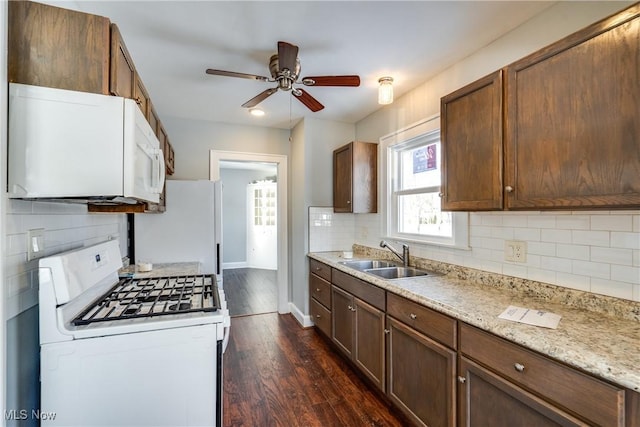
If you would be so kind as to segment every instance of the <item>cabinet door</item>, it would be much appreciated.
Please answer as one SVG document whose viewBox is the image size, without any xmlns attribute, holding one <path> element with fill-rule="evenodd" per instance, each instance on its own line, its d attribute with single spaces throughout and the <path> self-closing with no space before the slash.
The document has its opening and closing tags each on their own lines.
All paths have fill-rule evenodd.
<svg viewBox="0 0 640 427">
<path fill-rule="evenodd" d="M 502 71 L 498 71 L 442 98 L 441 103 L 442 176 L 442 210 L 455 211 L 499 210 L 503 208 L 503 188 L 502 181 L 503 171 L 502 92 Z"/>
<path fill-rule="evenodd" d="M 334 204 L 334 212 L 352 212 L 352 188 L 353 184 L 352 179 L 353 173 L 352 169 L 353 149 L 353 144 L 349 144 L 333 152 L 334 154 L 334 180 L 333 184 Z"/>
<path fill-rule="evenodd" d="M 29 1 L 8 1 L 8 80 L 11 82 L 86 92 L 105 94 L 109 94 L 109 52 L 110 22 L 108 18 L 79 12 Z"/>
<path fill-rule="evenodd" d="M 405 414 L 417 424 L 423 426 L 455 426 L 455 352 L 443 346 L 387 315 L 387 328 L 389 332 L 387 336 L 387 395 Z"/>
<path fill-rule="evenodd" d="M 332 286 L 332 339 L 335 344 L 352 359 L 354 335 L 354 299 L 352 295 L 335 286 Z"/>
<path fill-rule="evenodd" d="M 356 298 L 355 301 L 355 346 L 353 355 L 355 364 L 369 377 L 380 390 L 385 391 L 385 335 L 384 331 L 385 317 L 384 312 Z"/>
<path fill-rule="evenodd" d="M 640 81 L 638 69 L 640 58 L 640 5 L 636 4 L 624 12 L 593 25 L 507 67 L 506 177 L 505 184 L 514 190 L 505 197 L 508 209 L 604 207 L 636 207 L 640 205 Z"/>
<path fill-rule="evenodd" d="M 112 95 L 133 99 L 134 97 L 135 76 L 136 76 L 134 63 L 125 45 L 119 30 L 116 24 L 111 24 L 111 51 L 110 74 L 110 91 Z"/>
<path fill-rule="evenodd" d="M 520 427 L 573 426 L 588 426 L 586 424 L 544 401 L 503 379 L 461 356 L 460 364 L 459 403 L 460 426 Z"/>
<path fill-rule="evenodd" d="M 150 99 L 147 91 L 140 77 L 136 72 L 135 78 L 134 91 L 134 98 L 138 106 L 148 120 L 149 114 L 149 109 Z"/>
</svg>

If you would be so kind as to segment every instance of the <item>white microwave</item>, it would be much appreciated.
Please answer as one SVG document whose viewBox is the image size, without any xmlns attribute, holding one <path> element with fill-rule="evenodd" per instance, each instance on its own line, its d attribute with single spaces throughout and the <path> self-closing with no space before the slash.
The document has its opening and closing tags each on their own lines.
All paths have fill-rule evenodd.
<svg viewBox="0 0 640 427">
<path fill-rule="evenodd" d="M 67 199 L 103 203 L 136 203 L 140 201 L 157 203 L 164 185 L 165 173 L 164 159 L 158 139 L 134 100 L 120 97 L 50 88 L 11 83 L 9 92 L 8 179 L 9 198 L 38 199 Z"/>
</svg>

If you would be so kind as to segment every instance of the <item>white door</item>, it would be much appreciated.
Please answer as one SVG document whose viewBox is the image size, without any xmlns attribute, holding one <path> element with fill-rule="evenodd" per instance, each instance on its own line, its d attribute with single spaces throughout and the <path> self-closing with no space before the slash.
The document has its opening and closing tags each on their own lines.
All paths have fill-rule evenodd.
<svg viewBox="0 0 640 427">
<path fill-rule="evenodd" d="M 250 268 L 277 269 L 277 184 L 269 181 L 264 181 L 253 184 L 248 184 L 247 189 L 247 204 L 248 208 L 247 223 L 247 263 Z"/>
</svg>

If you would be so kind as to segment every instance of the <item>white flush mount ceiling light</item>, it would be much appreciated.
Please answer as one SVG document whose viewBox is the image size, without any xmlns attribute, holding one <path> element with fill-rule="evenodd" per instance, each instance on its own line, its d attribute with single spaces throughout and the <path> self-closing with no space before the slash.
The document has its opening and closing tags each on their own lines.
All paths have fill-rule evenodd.
<svg viewBox="0 0 640 427">
<path fill-rule="evenodd" d="M 379 104 L 384 105 L 391 104 L 393 101 L 393 87 L 392 85 L 393 81 L 393 77 L 382 77 L 377 81 L 379 82 L 378 101 Z"/>
<path fill-rule="evenodd" d="M 265 115 L 265 113 L 262 109 L 258 108 L 252 108 L 250 109 L 249 110 L 250 114 L 257 117 L 260 117 Z"/>
</svg>

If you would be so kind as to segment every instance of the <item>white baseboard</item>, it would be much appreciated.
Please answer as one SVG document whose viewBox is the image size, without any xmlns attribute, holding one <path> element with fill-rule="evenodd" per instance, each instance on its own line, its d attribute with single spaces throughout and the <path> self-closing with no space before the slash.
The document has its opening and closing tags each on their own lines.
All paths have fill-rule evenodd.
<svg viewBox="0 0 640 427">
<path fill-rule="evenodd" d="M 233 262 L 223 263 L 222 268 L 225 269 L 229 269 L 246 268 L 248 267 L 248 263 L 246 261 L 244 262 Z"/>
<path fill-rule="evenodd" d="M 314 323 L 313 323 L 310 315 L 306 315 L 296 307 L 294 303 L 289 303 L 290 305 L 290 311 L 291 313 L 299 323 L 301 326 L 306 328 L 314 325 Z"/>
</svg>

